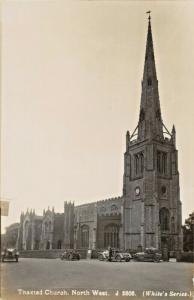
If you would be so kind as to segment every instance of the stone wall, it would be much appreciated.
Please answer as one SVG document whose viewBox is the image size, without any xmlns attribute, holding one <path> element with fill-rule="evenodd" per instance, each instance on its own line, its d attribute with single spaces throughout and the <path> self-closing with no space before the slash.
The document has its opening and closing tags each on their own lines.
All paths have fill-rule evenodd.
<svg viewBox="0 0 194 300">
<path fill-rule="evenodd" d="M 25 258 L 47 258 L 51 259 L 60 258 L 61 255 L 64 251 L 64 249 L 53 249 L 51 250 L 32 250 L 20 251 L 20 257 Z M 81 258 L 81 259 L 85 259 L 87 256 L 87 251 L 83 249 L 78 250 L 79 254 L 80 252 Z"/>
</svg>

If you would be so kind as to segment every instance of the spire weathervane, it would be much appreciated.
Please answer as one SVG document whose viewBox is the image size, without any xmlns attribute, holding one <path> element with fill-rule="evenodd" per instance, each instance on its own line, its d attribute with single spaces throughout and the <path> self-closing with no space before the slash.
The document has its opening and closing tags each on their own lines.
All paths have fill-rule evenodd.
<svg viewBox="0 0 194 300">
<path fill-rule="evenodd" d="M 150 13 L 151 15 L 151 11 L 150 10 L 145 13 L 149 14 L 148 20 L 150 21 L 151 18 Z"/>
</svg>

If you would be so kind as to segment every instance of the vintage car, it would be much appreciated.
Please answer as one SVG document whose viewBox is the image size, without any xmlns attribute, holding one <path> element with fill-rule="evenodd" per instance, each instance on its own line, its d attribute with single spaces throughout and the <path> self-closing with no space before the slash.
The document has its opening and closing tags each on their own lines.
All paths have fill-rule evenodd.
<svg viewBox="0 0 194 300">
<path fill-rule="evenodd" d="M 144 252 L 139 252 L 133 255 L 133 259 L 137 261 L 154 262 L 160 262 L 160 261 L 162 258 L 161 252 L 160 254 L 156 248 L 146 248 Z"/>
<path fill-rule="evenodd" d="M 131 254 L 123 251 L 115 250 L 117 249 L 112 249 L 111 261 L 121 262 L 122 261 L 128 262 L 130 261 L 132 257 Z M 99 252 L 98 257 L 99 260 L 104 261 L 109 261 L 109 250 L 104 250 L 106 251 Z"/>
<path fill-rule="evenodd" d="M 60 260 L 65 260 L 63 259 L 70 260 L 80 260 L 81 257 L 78 251 L 74 250 L 65 250 L 62 254 L 60 258 L 62 259 Z"/>
<path fill-rule="evenodd" d="M 11 261 L 15 260 L 17 263 L 19 259 L 19 251 L 18 253 L 17 249 L 13 248 L 6 248 L 2 251 L 1 255 L 2 261 L 3 263 L 6 259 L 8 261 L 12 260 Z"/>
</svg>

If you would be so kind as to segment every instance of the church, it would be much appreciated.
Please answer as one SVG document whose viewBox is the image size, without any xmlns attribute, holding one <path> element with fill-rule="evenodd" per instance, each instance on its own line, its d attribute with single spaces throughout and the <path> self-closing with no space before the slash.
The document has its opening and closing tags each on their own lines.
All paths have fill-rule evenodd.
<svg viewBox="0 0 194 300">
<path fill-rule="evenodd" d="M 150 16 L 149 16 L 142 87 L 139 117 L 136 128 L 132 133 L 126 132 L 126 149 L 124 156 L 123 195 L 119 197 L 108 199 L 76 206 L 71 202 L 64 202 L 64 213 L 58 213 L 51 209 L 44 210 L 42 216 L 38 216 L 33 209 L 21 214 L 17 241 L 18 250 L 39 250 L 72 248 L 81 249 L 103 249 L 109 246 L 126 250 L 153 247 L 161 250 L 165 247 L 170 251 L 177 251 L 182 249 L 182 236 L 181 227 L 182 223 L 179 181 L 178 160 L 178 152 L 176 146 L 176 131 L 174 125 L 170 132 L 164 124 L 162 119 L 156 70 Z"/>
</svg>

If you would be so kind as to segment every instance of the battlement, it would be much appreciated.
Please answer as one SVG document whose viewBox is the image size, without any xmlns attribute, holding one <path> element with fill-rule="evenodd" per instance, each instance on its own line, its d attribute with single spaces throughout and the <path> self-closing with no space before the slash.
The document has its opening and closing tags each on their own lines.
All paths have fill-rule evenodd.
<svg viewBox="0 0 194 300">
<path fill-rule="evenodd" d="M 97 201 L 97 204 L 104 204 L 108 202 L 113 202 L 117 201 L 115 202 L 120 201 L 122 200 L 122 196 L 117 196 L 119 197 L 109 198 L 102 200 Z"/>
</svg>

